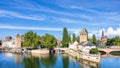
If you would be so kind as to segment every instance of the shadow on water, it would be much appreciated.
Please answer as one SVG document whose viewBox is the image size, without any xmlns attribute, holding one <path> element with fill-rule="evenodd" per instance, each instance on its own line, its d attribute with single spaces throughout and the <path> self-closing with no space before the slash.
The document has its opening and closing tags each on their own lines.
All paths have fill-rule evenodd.
<svg viewBox="0 0 120 68">
<path fill-rule="evenodd" d="M 111 55 L 116 56 L 120 56 L 120 51 L 114 51 L 110 52 Z"/>
<path fill-rule="evenodd" d="M 107 53 L 103 51 L 99 51 L 101 55 L 105 55 Z"/>
</svg>

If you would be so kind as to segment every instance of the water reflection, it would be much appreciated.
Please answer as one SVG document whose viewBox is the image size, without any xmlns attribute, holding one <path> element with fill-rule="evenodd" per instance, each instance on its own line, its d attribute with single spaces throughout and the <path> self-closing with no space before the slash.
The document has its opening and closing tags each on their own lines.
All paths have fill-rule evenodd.
<svg viewBox="0 0 120 68">
<path fill-rule="evenodd" d="M 56 56 L 51 54 L 47 57 L 41 57 L 41 60 L 39 61 L 43 62 L 41 63 L 47 67 L 45 68 L 52 66 L 56 63 Z"/>
<path fill-rule="evenodd" d="M 0 53 L 0 58 L 1 56 L 0 63 L 0 68 L 100 68 L 99 65 L 97 65 L 93 63 L 87 61 L 81 60 L 76 60 L 76 59 L 72 57 L 67 55 L 68 54 L 52 54 L 48 55 L 50 54 L 46 55 L 34 54 L 35 55 L 31 54 L 33 55 L 29 54 L 22 54 L 24 55 L 18 54 L 5 54 L 4 56 L 4 53 Z M 104 63 L 109 62 L 107 61 L 102 61 L 102 63 Z M 105 64 L 102 64 L 103 68 L 105 67 L 103 65 Z M 114 60 L 112 61 L 111 62 L 116 61 Z M 7 67 L 6 65 L 7 62 Z M 110 60 L 108 61 L 110 62 Z"/>
<path fill-rule="evenodd" d="M 63 68 L 69 68 L 69 57 L 65 55 L 62 56 Z"/>
<path fill-rule="evenodd" d="M 16 64 L 20 64 L 21 60 L 20 62 L 21 58 L 21 55 L 19 54 L 14 54 L 15 58 L 15 60 Z"/>
<path fill-rule="evenodd" d="M 33 56 L 29 57 L 24 57 L 23 61 L 24 63 L 24 67 L 27 68 L 39 68 L 40 66 L 39 58 L 35 57 L 31 57 Z"/>
<path fill-rule="evenodd" d="M 100 68 L 99 64 L 94 62 L 93 62 L 83 60 L 79 62 L 81 63 L 80 64 L 81 68 Z"/>
</svg>

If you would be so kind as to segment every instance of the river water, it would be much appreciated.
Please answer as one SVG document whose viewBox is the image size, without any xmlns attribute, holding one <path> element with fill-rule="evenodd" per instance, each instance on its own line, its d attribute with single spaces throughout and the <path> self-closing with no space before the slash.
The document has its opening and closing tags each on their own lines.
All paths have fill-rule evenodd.
<svg viewBox="0 0 120 68">
<path fill-rule="evenodd" d="M 56 54 L 52 55 L 54 54 L 50 55 L 38 55 L 34 54 L 36 55 L 24 54 L 18 54 L 4 53 L 0 53 L 0 68 L 120 68 L 120 58 L 102 58 L 100 64 L 93 64 L 90 62 L 79 61 L 75 59 L 70 56 L 69 56 L 66 54 Z"/>
</svg>

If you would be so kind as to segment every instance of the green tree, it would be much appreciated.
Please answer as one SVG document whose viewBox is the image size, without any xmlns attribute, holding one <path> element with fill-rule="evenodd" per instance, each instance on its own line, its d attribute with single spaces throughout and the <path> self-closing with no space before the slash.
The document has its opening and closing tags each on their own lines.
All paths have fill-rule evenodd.
<svg viewBox="0 0 120 68">
<path fill-rule="evenodd" d="M 78 43 L 81 41 L 79 39 L 81 38 L 78 36 L 77 35 L 76 39 Z"/>
<path fill-rule="evenodd" d="M 93 38 L 92 43 L 95 44 L 96 44 L 96 37 L 93 33 Z"/>
<path fill-rule="evenodd" d="M 88 32 L 86 28 L 85 30 L 87 34 L 87 41 L 89 39 L 88 36 Z"/>
<path fill-rule="evenodd" d="M 69 37 L 68 33 L 67 28 L 64 27 L 63 32 L 62 43 L 62 47 L 68 47 L 69 43 Z"/>
<path fill-rule="evenodd" d="M 118 36 L 117 35 L 114 39 L 113 45 L 120 46 L 120 37 Z"/>
<path fill-rule="evenodd" d="M 71 42 L 71 35 L 69 33 L 69 42 Z"/>
<path fill-rule="evenodd" d="M 73 37 L 72 40 L 72 42 L 75 42 L 76 40 L 76 36 L 74 32 L 72 36 Z"/>
<path fill-rule="evenodd" d="M 89 38 L 88 41 L 92 43 L 93 43 L 93 38 Z"/>
<path fill-rule="evenodd" d="M 105 45 L 109 46 L 112 46 L 113 44 L 114 39 L 108 38 L 107 40 L 107 44 Z"/>
<path fill-rule="evenodd" d="M 2 40 L 0 40 L 0 45 L 2 45 Z"/>
<path fill-rule="evenodd" d="M 55 37 L 54 36 L 49 34 L 45 34 L 44 37 L 43 35 L 41 40 L 43 41 L 41 42 L 42 48 L 53 48 L 57 45 L 57 41 Z"/>
<path fill-rule="evenodd" d="M 105 46 L 104 45 L 100 45 L 99 48 L 105 48 Z"/>
<path fill-rule="evenodd" d="M 37 35 L 37 34 L 32 31 L 28 31 L 28 32 L 24 34 L 24 38 L 23 45 L 25 47 L 29 47 L 33 48 L 38 45 L 39 45 L 40 36 Z"/>
</svg>

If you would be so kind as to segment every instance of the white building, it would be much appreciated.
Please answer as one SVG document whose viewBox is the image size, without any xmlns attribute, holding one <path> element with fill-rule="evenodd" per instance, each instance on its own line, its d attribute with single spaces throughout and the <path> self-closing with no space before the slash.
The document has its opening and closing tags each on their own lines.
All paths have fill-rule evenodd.
<svg viewBox="0 0 120 68">
<path fill-rule="evenodd" d="M 93 44 L 89 42 L 85 42 L 81 44 L 82 48 L 81 50 L 84 52 L 89 53 L 89 52 L 91 48 L 95 48 L 97 47 Z"/>
<path fill-rule="evenodd" d="M 15 48 L 21 48 L 21 37 L 18 33 L 15 37 L 15 39 L 13 39 L 10 37 L 5 37 L 4 41 L 3 39 L 2 42 L 2 47 Z"/>
<path fill-rule="evenodd" d="M 6 47 L 13 48 L 15 47 L 14 40 L 7 41 L 3 40 L 2 43 L 2 47 Z"/>
<path fill-rule="evenodd" d="M 78 48 L 78 42 L 76 40 L 73 44 L 69 44 L 69 48 L 72 49 L 77 50 Z"/>
</svg>

